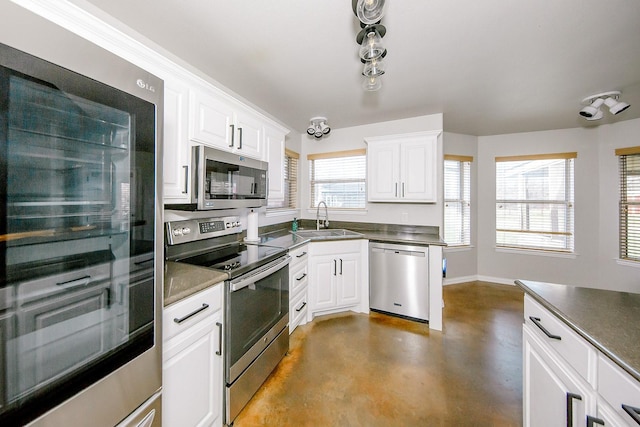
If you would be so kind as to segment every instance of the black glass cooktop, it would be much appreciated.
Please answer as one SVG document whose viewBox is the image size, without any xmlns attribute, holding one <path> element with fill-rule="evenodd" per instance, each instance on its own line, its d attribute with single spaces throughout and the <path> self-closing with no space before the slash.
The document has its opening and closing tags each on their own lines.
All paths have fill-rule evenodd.
<svg viewBox="0 0 640 427">
<path fill-rule="evenodd" d="M 267 246 L 237 243 L 215 248 L 210 251 L 197 255 L 177 260 L 177 261 L 195 265 L 227 271 L 231 274 L 232 278 L 239 276 L 251 270 L 267 263 L 285 254 L 287 250 L 283 248 Z"/>
</svg>

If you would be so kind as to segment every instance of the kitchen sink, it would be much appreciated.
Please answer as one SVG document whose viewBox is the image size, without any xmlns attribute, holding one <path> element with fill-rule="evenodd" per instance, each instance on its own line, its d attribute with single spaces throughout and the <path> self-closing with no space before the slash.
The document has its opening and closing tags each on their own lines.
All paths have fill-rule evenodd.
<svg viewBox="0 0 640 427">
<path fill-rule="evenodd" d="M 343 239 L 352 238 L 358 238 L 363 236 L 363 234 L 356 232 L 344 229 L 323 229 L 319 230 L 299 230 L 295 232 L 296 235 L 303 238 L 307 238 L 313 240 L 319 240 L 324 239 L 331 240 L 345 238 Z"/>
</svg>

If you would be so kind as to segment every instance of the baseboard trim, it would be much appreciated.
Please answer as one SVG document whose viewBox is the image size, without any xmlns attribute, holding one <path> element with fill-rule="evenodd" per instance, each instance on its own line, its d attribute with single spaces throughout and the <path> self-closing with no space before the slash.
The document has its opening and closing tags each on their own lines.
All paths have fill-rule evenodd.
<svg viewBox="0 0 640 427">
<path fill-rule="evenodd" d="M 506 285 L 515 285 L 514 279 L 503 278 L 497 277 L 478 275 L 471 275 L 469 276 L 463 276 L 459 277 L 447 278 L 443 279 L 443 286 L 451 285 L 476 281 L 480 281 Z"/>
</svg>

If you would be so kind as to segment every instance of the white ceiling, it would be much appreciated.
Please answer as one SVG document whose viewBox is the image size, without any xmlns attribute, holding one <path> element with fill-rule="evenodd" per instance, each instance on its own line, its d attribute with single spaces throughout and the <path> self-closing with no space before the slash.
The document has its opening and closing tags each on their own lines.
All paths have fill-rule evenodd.
<svg viewBox="0 0 640 427">
<path fill-rule="evenodd" d="M 203 72 L 296 131 L 304 134 L 311 116 L 327 116 L 333 129 L 442 112 L 446 131 L 476 135 L 488 135 L 595 125 L 577 116 L 583 98 L 595 93 L 620 89 L 631 108 L 614 118 L 607 112 L 599 124 L 640 117 L 640 0 L 388 0 L 387 12 L 382 21 L 388 31 L 383 40 L 388 51 L 382 89 L 376 93 L 361 90 L 361 69 L 355 39 L 359 26 L 349 0 L 135 0 L 87 0 Z"/>
</svg>

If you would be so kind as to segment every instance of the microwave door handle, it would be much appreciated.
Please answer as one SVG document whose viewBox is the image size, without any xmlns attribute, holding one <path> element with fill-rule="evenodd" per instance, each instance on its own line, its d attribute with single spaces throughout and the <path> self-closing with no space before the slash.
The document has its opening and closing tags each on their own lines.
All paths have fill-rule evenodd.
<svg viewBox="0 0 640 427">
<path fill-rule="evenodd" d="M 250 273 L 248 277 L 244 278 L 240 278 L 236 282 L 232 281 L 230 284 L 230 288 L 231 292 L 235 292 L 255 283 L 260 280 L 265 278 L 277 271 L 289 263 L 292 257 L 287 256 L 285 260 L 278 260 L 270 265 L 262 271 L 255 274 Z"/>
</svg>

